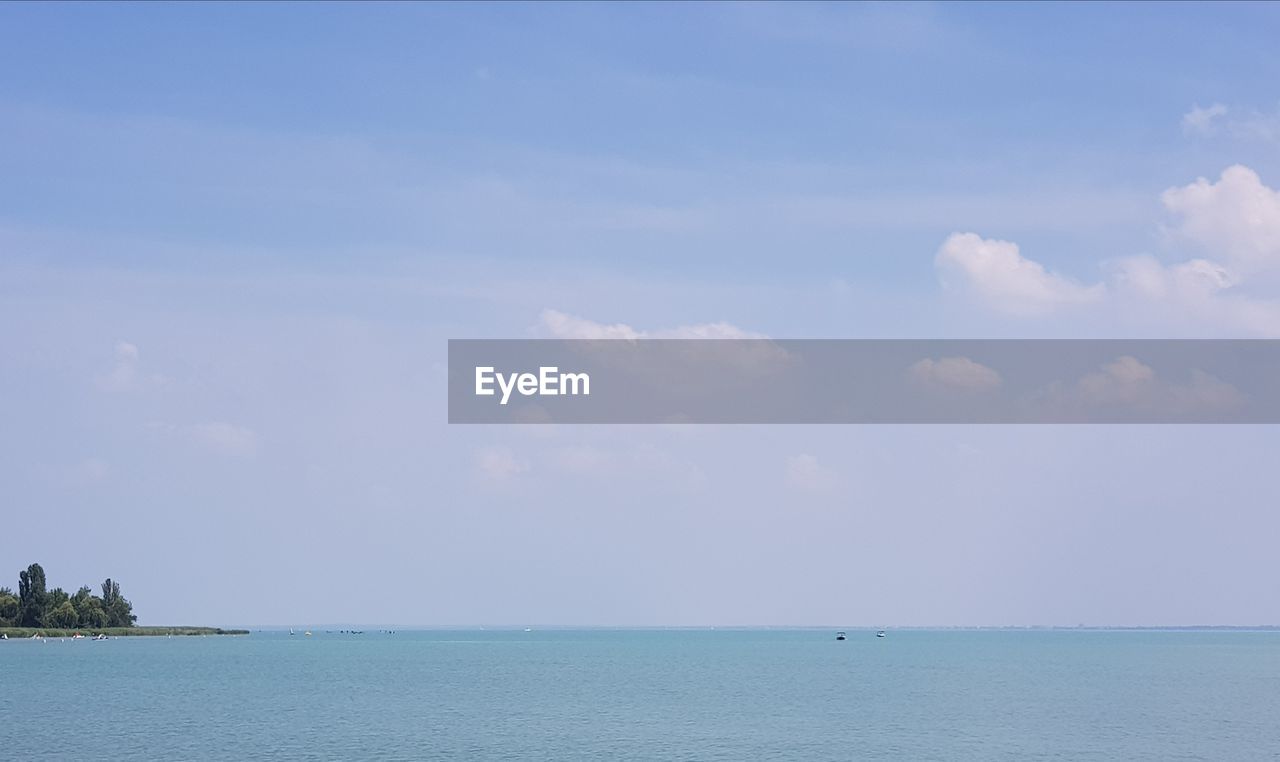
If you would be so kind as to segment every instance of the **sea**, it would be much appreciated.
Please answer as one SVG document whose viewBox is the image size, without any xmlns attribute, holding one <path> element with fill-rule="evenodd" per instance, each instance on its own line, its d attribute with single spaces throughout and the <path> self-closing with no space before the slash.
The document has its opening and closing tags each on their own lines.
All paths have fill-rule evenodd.
<svg viewBox="0 0 1280 762">
<path fill-rule="evenodd" d="M 313 628 L 312 635 L 257 631 L 245 636 L 133 637 L 103 641 L 0 641 L 0 759 L 17 760 L 853 760 L 876 759 L 931 760 L 1280 760 L 1280 631 L 890 630 L 880 639 L 874 631 L 852 630 L 839 642 L 833 630 L 449 630 L 346 633 Z"/>
</svg>

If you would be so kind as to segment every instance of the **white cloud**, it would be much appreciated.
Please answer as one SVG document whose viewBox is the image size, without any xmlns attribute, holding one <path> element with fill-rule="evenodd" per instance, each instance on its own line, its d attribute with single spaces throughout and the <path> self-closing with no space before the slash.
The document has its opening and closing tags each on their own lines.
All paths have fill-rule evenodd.
<svg viewBox="0 0 1280 762">
<path fill-rule="evenodd" d="M 1182 117 L 1182 127 L 1184 134 L 1199 138 L 1207 138 L 1222 136 L 1239 140 L 1248 140 L 1268 142 L 1280 142 L 1280 113 L 1265 113 L 1255 109 L 1233 110 L 1220 103 L 1215 103 L 1207 108 L 1196 105 Z"/>
<path fill-rule="evenodd" d="M 586 445 L 573 445 L 560 448 L 554 451 L 551 456 L 555 465 L 562 470 L 577 474 L 598 474 L 611 469 L 612 461 L 610 454 L 597 447 Z"/>
<path fill-rule="evenodd" d="M 936 263 L 944 283 L 961 286 L 991 310 L 1016 315 L 1042 315 L 1066 304 L 1086 302 L 1104 305 L 1119 319 L 1139 327 L 1160 326 L 1195 335 L 1222 333 L 1280 337 L 1280 301 L 1262 295 L 1268 285 L 1277 284 L 1280 273 L 1280 192 L 1265 185 L 1255 171 L 1237 164 L 1224 170 L 1216 182 L 1201 177 L 1189 185 L 1167 189 L 1160 198 L 1175 221 L 1169 228 L 1170 239 L 1191 244 L 1208 255 L 1168 265 L 1149 255 L 1125 257 L 1105 263 L 1107 282 L 1085 287 L 1047 271 L 1042 265 L 1023 256 L 1013 242 L 983 239 L 972 233 L 952 234 L 939 250 Z"/>
<path fill-rule="evenodd" d="M 114 363 L 109 371 L 98 377 L 98 386 L 105 390 L 115 392 L 128 392 L 163 383 L 164 377 L 153 374 L 145 374 L 139 369 L 140 353 L 138 348 L 135 344 L 125 341 L 118 341 L 114 349 Z"/>
<path fill-rule="evenodd" d="M 721 322 L 687 325 L 654 332 L 651 338 L 682 339 L 756 339 L 767 338 L 764 334 L 747 331 L 726 322 Z"/>
<path fill-rule="evenodd" d="M 1176 235 L 1205 249 L 1212 257 L 1220 258 L 1241 274 L 1250 274 L 1280 267 L 1280 193 L 1264 185 L 1256 172 L 1242 165 L 1234 165 L 1222 171 L 1217 183 L 1202 177 L 1187 186 L 1165 190 L 1161 198 L 1167 210 L 1181 219 L 1172 229 Z"/>
<path fill-rule="evenodd" d="M 1040 264 L 1022 256 L 1016 243 L 993 239 L 984 239 L 973 233 L 955 233 L 948 237 L 937 253 L 935 263 L 946 285 L 968 293 L 993 310 L 1020 316 L 1043 315 L 1063 306 L 1097 302 L 1105 296 L 1105 287 L 1101 284 L 1085 286 L 1048 270 Z"/>
<path fill-rule="evenodd" d="M 1210 327 L 1238 334 L 1280 337 L 1280 302 L 1250 296 L 1233 290 L 1239 279 L 1223 266 L 1202 258 L 1168 266 L 1148 255 L 1122 259 L 1111 263 L 1111 290 L 1119 312 L 1131 322 L 1165 324 L 1184 332 L 1201 333 Z"/>
<path fill-rule="evenodd" d="M 1216 130 L 1215 121 L 1226 115 L 1228 111 L 1227 107 L 1219 103 L 1215 103 L 1210 106 L 1202 108 L 1197 104 L 1182 117 L 1182 128 L 1185 134 L 1204 136 L 1213 134 Z"/>
<path fill-rule="evenodd" d="M 1239 164 L 1226 168 L 1215 183 L 1203 177 L 1186 186 L 1171 188 L 1162 193 L 1163 204 L 1177 220 L 1170 228 L 1172 237 L 1202 249 L 1211 258 L 1197 258 L 1168 266 L 1149 256 L 1128 257 L 1111 263 L 1111 289 L 1123 310 L 1185 327 L 1212 325 L 1231 331 L 1264 336 L 1280 337 L 1280 302 L 1241 290 L 1241 285 L 1253 285 L 1280 271 L 1280 193 L 1265 185 L 1256 172 Z"/>
<path fill-rule="evenodd" d="M 1171 416 L 1193 416 L 1237 409 L 1244 401 L 1243 395 L 1233 386 L 1197 369 L 1191 371 L 1189 381 L 1183 384 L 1160 379 L 1154 369 L 1132 356 L 1125 355 L 1103 365 L 1096 371 L 1086 374 L 1070 386 L 1053 385 L 1037 398 L 1037 403 L 1057 409 L 1061 415 L 1088 417 L 1089 413 L 1104 409 L 1122 408 L 1138 414 L 1159 418 Z"/>
<path fill-rule="evenodd" d="M 810 492 L 827 492 L 834 488 L 837 483 L 836 475 L 829 469 L 821 464 L 816 456 L 809 454 L 798 454 L 787 457 L 785 461 L 785 478 L 787 483 L 793 487 Z"/>
<path fill-rule="evenodd" d="M 603 324 L 569 315 L 552 309 L 544 309 L 540 317 L 540 328 L 554 338 L 571 339 L 621 339 L 634 340 L 644 335 L 630 326 L 621 323 L 610 325 Z"/>
<path fill-rule="evenodd" d="M 610 363 L 623 363 L 630 373 L 641 374 L 681 375 L 688 385 L 698 379 L 703 383 L 718 383 L 705 373 L 709 356 L 723 367 L 732 367 L 744 373 L 757 374 L 773 373 L 793 360 L 790 354 L 776 343 L 765 341 L 739 344 L 687 345 L 676 348 L 664 355 L 665 362 L 661 368 L 609 353 L 604 361 Z M 626 324 L 603 324 L 550 309 L 544 309 L 537 332 L 557 339 L 628 339 L 733 340 L 768 339 L 767 335 L 744 330 L 727 322 L 694 324 L 659 330 L 640 330 Z M 676 424 L 688 419 L 677 415 L 667 421 Z M 686 362 L 688 372 L 680 372 L 675 369 Z"/>
<path fill-rule="evenodd" d="M 908 368 L 908 378 L 914 382 L 929 386 L 968 392 L 977 392 L 995 389 L 1001 386 L 1002 380 L 1000 376 L 995 370 L 965 357 L 952 357 L 935 360 L 929 358 L 923 359 Z"/>
<path fill-rule="evenodd" d="M 1131 356 L 1122 356 L 1102 366 L 1100 370 L 1082 377 L 1076 384 L 1084 399 L 1097 403 L 1132 402 L 1149 388 L 1155 377 L 1154 370 Z"/>
<path fill-rule="evenodd" d="M 224 422 L 210 422 L 191 426 L 187 429 L 194 441 L 210 450 L 223 455 L 246 457 L 256 454 L 258 447 L 258 438 L 255 432 L 246 427 Z"/>
<path fill-rule="evenodd" d="M 622 339 L 633 340 L 645 338 L 664 339 L 740 339 L 767 338 L 762 334 L 746 331 L 726 322 L 719 322 L 689 325 L 654 331 L 639 330 L 623 323 L 605 324 L 574 316 L 552 309 L 546 309 L 541 312 L 539 327 L 540 332 L 555 338 L 570 339 Z"/>
<path fill-rule="evenodd" d="M 505 482 L 530 471 L 530 466 L 528 461 L 515 455 L 509 448 L 501 447 L 488 447 L 475 452 L 474 465 L 477 475 L 486 481 L 495 482 Z"/>
</svg>

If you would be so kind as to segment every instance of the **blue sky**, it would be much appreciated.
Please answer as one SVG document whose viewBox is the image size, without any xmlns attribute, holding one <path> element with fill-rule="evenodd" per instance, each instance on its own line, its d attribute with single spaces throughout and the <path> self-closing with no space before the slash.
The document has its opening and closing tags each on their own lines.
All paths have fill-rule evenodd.
<svg viewBox="0 0 1280 762">
<path fill-rule="evenodd" d="M 8 487 L 0 557 L 13 572 L 38 559 L 65 588 L 110 574 L 123 580 L 144 621 L 238 623 L 1078 623 L 1280 622 L 1263 538 L 1280 530 L 1265 461 L 1278 444 L 1271 427 L 578 429 L 535 432 L 444 426 L 443 344 L 447 338 L 590 335 L 618 324 L 653 334 L 756 332 L 777 337 L 1280 336 L 1280 104 L 1279 9 L 1269 4 L 716 5 L 203 5 L 11 4 L 0 7 L 0 478 Z M 279 591 L 235 602 L 219 591 L 261 575 Z M 386 592 L 362 594 L 363 574 L 375 574 Z"/>
</svg>

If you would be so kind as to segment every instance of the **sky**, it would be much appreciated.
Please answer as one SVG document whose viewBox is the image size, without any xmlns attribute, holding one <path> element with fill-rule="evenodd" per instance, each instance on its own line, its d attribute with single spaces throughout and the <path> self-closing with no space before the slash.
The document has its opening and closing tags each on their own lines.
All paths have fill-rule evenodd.
<svg viewBox="0 0 1280 762">
<path fill-rule="evenodd" d="M 1280 338 L 1280 7 L 1268 4 L 475 4 L 61 4 L 0 4 L 0 587 L 35 560 L 65 589 L 117 578 L 143 624 L 282 625 L 1051 625 L 1280 624 L 1273 538 L 1280 535 L 1280 486 L 1272 476 L 1280 435 L 1273 426 L 447 426 L 445 344 L 449 338 L 760 335 L 778 338 Z"/>
</svg>

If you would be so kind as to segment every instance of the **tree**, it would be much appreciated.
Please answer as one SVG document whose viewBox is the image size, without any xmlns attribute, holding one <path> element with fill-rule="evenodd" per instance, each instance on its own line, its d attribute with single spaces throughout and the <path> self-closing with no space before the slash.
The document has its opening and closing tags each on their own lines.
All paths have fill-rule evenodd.
<svg viewBox="0 0 1280 762">
<path fill-rule="evenodd" d="M 76 610 L 69 599 L 63 601 L 55 607 L 52 607 L 46 614 L 44 618 L 44 627 L 61 628 L 67 629 L 76 627 L 78 619 Z"/>
<path fill-rule="evenodd" d="M 102 599 L 94 595 L 88 586 L 82 586 L 70 599 L 75 609 L 77 616 L 78 627 L 93 629 L 107 626 L 108 618 L 107 614 L 103 607 Z"/>
<path fill-rule="evenodd" d="M 85 608 L 77 610 L 79 621 L 78 626 L 82 628 L 95 629 L 107 627 L 109 622 L 109 618 L 107 613 L 102 607 L 101 600 L 95 596 L 90 599 L 89 603 Z"/>
<path fill-rule="evenodd" d="M 109 627 L 131 627 L 136 621 L 136 616 L 132 614 L 132 604 L 121 595 L 119 583 L 107 578 L 102 585 L 102 596 L 103 608 L 107 615 Z"/>
<path fill-rule="evenodd" d="M 71 601 L 78 609 L 82 606 L 86 605 L 87 601 L 92 597 L 92 590 L 87 586 L 83 586 L 71 597 Z"/>
<path fill-rule="evenodd" d="M 26 571 L 20 572 L 19 595 L 20 604 L 19 625 L 27 627 L 41 627 L 47 601 L 46 579 L 43 568 L 37 563 L 32 563 Z"/>
<path fill-rule="evenodd" d="M 60 588 L 48 589 L 45 572 L 39 564 L 32 564 L 19 574 L 19 590 L 16 597 L 9 588 L 0 587 L 0 626 L 43 627 L 67 629 L 77 628 L 96 629 L 108 627 L 132 627 L 138 618 L 132 613 L 132 604 L 121 593 L 119 583 L 108 578 L 101 584 L 102 596 L 96 596 L 90 587 L 82 586 L 72 596 Z"/>
<path fill-rule="evenodd" d="M 45 602 L 45 611 L 48 612 L 60 606 L 64 603 L 70 601 L 70 597 L 62 588 L 58 587 L 48 592 Z"/>
<path fill-rule="evenodd" d="M 0 588 L 0 627 L 14 626 L 17 624 L 21 607 L 19 598 L 13 594 L 13 591 L 8 588 Z"/>
</svg>

